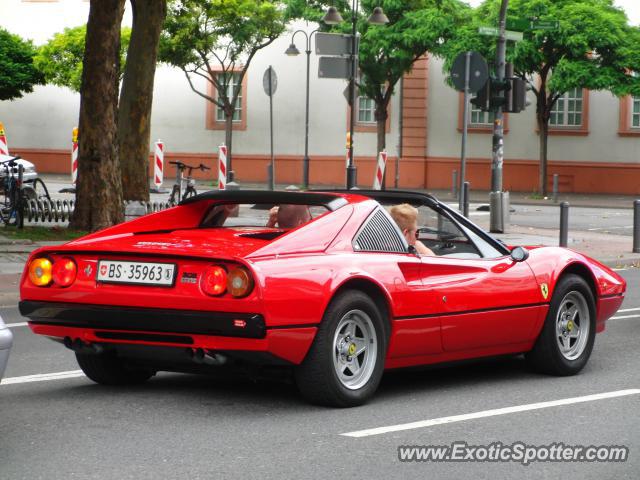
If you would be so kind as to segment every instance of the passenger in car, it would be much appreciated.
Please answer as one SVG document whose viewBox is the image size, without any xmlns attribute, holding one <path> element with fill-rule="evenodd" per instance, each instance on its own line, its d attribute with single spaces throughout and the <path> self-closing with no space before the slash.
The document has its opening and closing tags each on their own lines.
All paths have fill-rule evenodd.
<svg viewBox="0 0 640 480">
<path fill-rule="evenodd" d="M 428 248 L 417 238 L 418 232 L 418 226 L 417 222 L 418 214 L 418 210 L 409 204 L 405 203 L 403 204 L 395 205 L 390 208 L 390 214 L 399 227 L 409 245 L 414 247 L 419 255 L 434 255 L 433 251 Z"/>
<path fill-rule="evenodd" d="M 295 228 L 311 220 L 311 215 L 307 206 L 305 205 L 300 205 L 285 204 L 273 207 L 269 213 L 269 219 L 266 225 L 268 227 L 277 227 L 285 229 Z"/>
</svg>

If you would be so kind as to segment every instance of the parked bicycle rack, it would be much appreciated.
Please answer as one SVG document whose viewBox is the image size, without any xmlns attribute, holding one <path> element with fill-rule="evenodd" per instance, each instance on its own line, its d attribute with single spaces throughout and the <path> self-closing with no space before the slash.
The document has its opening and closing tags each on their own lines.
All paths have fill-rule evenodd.
<svg viewBox="0 0 640 480">
<path fill-rule="evenodd" d="M 69 221 L 76 205 L 74 200 L 51 200 L 42 198 L 37 200 L 31 199 L 24 201 L 23 212 L 24 219 L 29 222 L 48 222 L 52 223 Z M 125 210 L 128 204 L 138 203 L 144 210 L 148 214 L 158 212 L 175 206 L 168 202 L 140 202 L 126 201 L 123 206 Z"/>
<path fill-rule="evenodd" d="M 74 209 L 74 201 L 70 200 L 51 200 L 43 198 L 36 200 L 32 199 L 26 200 L 23 205 L 23 216 L 25 220 L 32 222 L 62 222 L 69 221 Z"/>
</svg>

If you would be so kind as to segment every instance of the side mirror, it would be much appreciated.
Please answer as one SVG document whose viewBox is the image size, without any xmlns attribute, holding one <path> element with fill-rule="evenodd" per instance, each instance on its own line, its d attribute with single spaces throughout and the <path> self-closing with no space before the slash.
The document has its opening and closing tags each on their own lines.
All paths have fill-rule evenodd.
<svg viewBox="0 0 640 480">
<path fill-rule="evenodd" d="M 514 248 L 513 248 L 510 254 L 511 259 L 515 262 L 518 263 L 518 262 L 522 262 L 528 259 L 529 255 L 529 251 L 522 247 L 518 246 Z"/>
</svg>

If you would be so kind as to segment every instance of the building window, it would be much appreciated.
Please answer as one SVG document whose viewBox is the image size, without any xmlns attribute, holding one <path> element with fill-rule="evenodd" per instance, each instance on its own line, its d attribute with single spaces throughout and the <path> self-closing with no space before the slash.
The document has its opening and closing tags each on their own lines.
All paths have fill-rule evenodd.
<svg viewBox="0 0 640 480">
<path fill-rule="evenodd" d="M 240 81 L 240 72 L 233 72 L 230 76 L 227 86 L 227 96 L 230 100 L 233 98 L 234 92 Z M 233 118 L 234 122 L 242 122 L 242 90 L 241 88 L 236 103 Z M 216 105 L 216 120 L 219 122 L 225 122 L 225 114 L 223 109 Z M 216 75 L 220 77 L 225 74 L 219 73 Z M 220 83 L 224 83 L 224 79 L 219 79 Z"/>
<path fill-rule="evenodd" d="M 487 126 L 492 126 L 494 119 L 494 112 L 486 112 L 471 104 L 471 108 L 469 110 L 469 125 Z"/>
<path fill-rule="evenodd" d="M 631 97 L 632 106 L 633 104 L 631 115 L 631 128 L 640 128 L 640 97 Z"/>
<path fill-rule="evenodd" d="M 376 105 L 375 100 L 366 96 L 361 95 L 357 91 L 358 95 L 355 100 L 357 108 L 355 118 L 355 132 L 372 133 L 377 132 L 377 121 L 375 117 Z M 387 108 L 387 114 L 388 114 L 385 126 L 386 133 L 390 132 L 390 123 L 392 114 L 391 101 Z M 347 109 L 347 118 L 346 127 L 348 132 L 350 126 L 350 118 L 351 110 L 349 106 Z"/>
<path fill-rule="evenodd" d="M 236 104 L 233 119 L 233 130 L 246 130 L 247 124 L 247 81 L 249 73 L 247 71 L 242 79 L 240 90 Z M 206 128 L 213 130 L 224 130 L 226 125 L 224 110 L 212 102 L 207 101 L 206 110 Z M 230 77 L 227 87 L 227 94 L 230 99 L 234 90 L 240 81 L 240 71 L 226 72 Z M 217 99 L 219 95 L 216 88 L 212 82 L 208 82 L 208 96 Z M 221 71 L 214 74 L 219 76 L 225 74 Z"/>
<path fill-rule="evenodd" d="M 487 112 L 483 111 L 469 102 L 467 125 L 468 133 L 492 134 L 495 115 L 494 112 Z M 464 101 L 464 95 L 460 92 L 459 97 L 458 128 L 459 133 L 463 131 Z M 503 131 L 505 135 L 509 132 L 509 113 L 505 112 L 503 116 Z"/>
<path fill-rule="evenodd" d="M 549 123 L 549 135 L 574 135 L 583 136 L 588 135 L 589 113 L 589 91 L 585 89 L 577 88 L 569 91 L 558 98 L 551 112 Z"/>
<path fill-rule="evenodd" d="M 640 97 L 628 96 L 620 98 L 620 117 L 618 134 L 623 137 L 640 136 Z"/>
<path fill-rule="evenodd" d="M 363 96 L 358 96 L 358 123 L 375 123 L 375 103 L 373 99 Z"/>
<path fill-rule="evenodd" d="M 559 98 L 551 112 L 550 122 L 550 126 L 574 127 L 582 125 L 583 100 L 582 97 L 583 93 L 581 89 L 573 89 Z"/>
</svg>

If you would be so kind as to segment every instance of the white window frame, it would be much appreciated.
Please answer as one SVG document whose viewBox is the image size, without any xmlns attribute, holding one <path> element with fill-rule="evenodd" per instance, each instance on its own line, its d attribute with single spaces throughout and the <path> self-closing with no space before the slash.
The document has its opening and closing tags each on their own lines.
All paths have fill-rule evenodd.
<svg viewBox="0 0 640 480">
<path fill-rule="evenodd" d="M 240 72 L 229 72 L 231 75 L 231 79 L 227 86 L 227 95 L 230 100 L 233 96 L 233 92 L 236 86 L 240 85 L 240 89 L 236 103 L 233 118 L 233 123 L 238 123 L 242 122 L 242 109 L 243 95 L 241 83 L 237 83 L 240 76 Z M 217 105 L 215 105 L 216 109 L 216 122 L 225 122 L 225 115 L 224 110 Z M 219 72 L 215 75 L 222 75 L 225 73 Z"/>
<path fill-rule="evenodd" d="M 551 112 L 549 122 L 549 126 L 555 128 L 580 128 L 584 123 L 584 93 L 582 88 L 576 88 L 567 92 L 558 98 Z M 580 121 L 575 122 L 579 115 Z M 573 118 L 573 122 L 570 122 L 571 118 Z"/>
<path fill-rule="evenodd" d="M 367 96 L 359 95 L 357 101 L 358 99 L 358 110 L 357 123 L 362 124 L 376 124 L 375 113 L 376 106 L 375 105 L 375 101 Z M 370 118 L 368 119 L 363 119 L 363 114 Z"/>
</svg>

